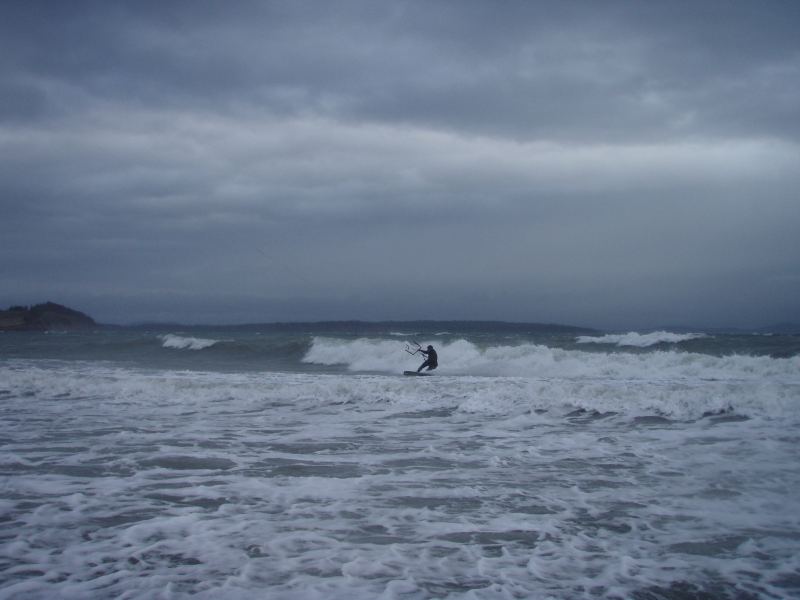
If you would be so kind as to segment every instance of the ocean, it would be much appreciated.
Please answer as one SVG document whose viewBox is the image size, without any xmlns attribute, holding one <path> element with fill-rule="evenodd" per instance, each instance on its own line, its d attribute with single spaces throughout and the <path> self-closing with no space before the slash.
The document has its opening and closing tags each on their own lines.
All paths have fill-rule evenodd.
<svg viewBox="0 0 800 600">
<path fill-rule="evenodd" d="M 524 327 L 472 330 L 465 324 L 441 330 L 395 325 L 382 331 L 346 325 L 279 331 L 257 328 L 102 328 L 87 332 L 0 333 L 0 599 L 428 599 L 787 599 L 800 597 L 800 336 L 707 333 L 623 332 L 619 334 L 527 331 Z M 422 363 L 413 342 L 436 347 L 440 366 L 430 378 L 402 377 Z"/>
</svg>

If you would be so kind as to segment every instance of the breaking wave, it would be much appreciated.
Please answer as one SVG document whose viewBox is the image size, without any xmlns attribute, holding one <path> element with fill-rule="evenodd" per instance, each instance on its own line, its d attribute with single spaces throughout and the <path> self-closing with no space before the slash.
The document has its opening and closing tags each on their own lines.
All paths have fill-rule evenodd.
<svg viewBox="0 0 800 600">
<path fill-rule="evenodd" d="M 231 373 L 208 371 L 147 371 L 83 362 L 13 360 L 0 367 L 4 395 L 91 403 L 102 397 L 105 404 L 148 407 L 157 401 L 179 413 L 201 402 L 236 402 L 266 416 L 269 406 L 287 405 L 314 412 L 321 406 L 346 405 L 369 411 L 448 411 L 530 418 L 598 418 L 612 414 L 626 420 L 652 416 L 689 421 L 715 415 L 797 421 L 800 384 L 798 360 L 743 356 L 722 358 L 683 355 L 684 363 L 673 353 L 660 352 L 649 355 L 628 355 L 627 360 L 614 367 L 611 360 L 623 355 L 602 355 L 586 352 L 554 352 L 549 356 L 538 348 L 520 347 L 514 365 L 533 364 L 537 370 L 524 377 L 481 377 L 456 374 L 458 369 L 447 363 L 431 377 L 421 379 L 400 377 L 395 363 L 392 377 L 381 374 Z M 489 349 L 472 357 L 462 355 L 461 364 L 491 364 L 501 353 L 509 357 L 508 349 Z M 442 345 L 440 359 L 454 361 L 461 344 Z M 344 353 L 368 347 L 362 339 L 342 344 Z M 322 340 L 308 354 L 324 350 L 334 359 L 333 344 Z M 416 357 L 401 367 L 416 367 Z M 650 362 L 641 362 L 642 357 L 650 356 Z M 588 361 L 579 369 L 581 358 Z M 352 364 L 363 364 L 363 357 Z"/>
<path fill-rule="evenodd" d="M 650 332 L 652 333 L 641 334 L 637 332 L 631 332 L 623 334 L 609 334 L 597 337 L 593 336 L 579 336 L 576 342 L 584 344 L 592 343 L 597 344 L 611 344 L 619 346 L 639 347 L 641 348 L 648 347 L 659 344 L 675 344 L 691 340 L 703 338 L 707 337 L 706 334 L 698 333 L 693 333 L 679 334 L 663 331 Z"/>
<path fill-rule="evenodd" d="M 434 406 L 443 398 L 457 398 L 459 409 L 467 411 L 507 413 L 519 410 L 575 410 L 596 414 L 656 415 L 681 419 L 696 419 L 706 415 L 733 413 L 742 416 L 795 417 L 800 383 L 800 357 L 783 358 L 741 355 L 716 356 L 696 353 L 657 350 L 643 353 L 595 352 L 554 348 L 533 344 L 482 348 L 464 339 L 436 345 L 440 365 L 434 377 L 404 382 L 402 378 L 386 378 L 387 382 L 400 380 L 401 388 L 381 391 L 377 396 L 384 402 L 402 392 L 419 405 Z M 355 340 L 316 337 L 303 360 L 308 363 L 343 366 L 351 372 L 399 373 L 419 366 L 422 358 L 404 353 L 401 341 L 362 338 Z M 418 339 L 424 347 L 429 340 Z M 356 402 L 364 402 L 367 398 L 359 397 Z"/>
<path fill-rule="evenodd" d="M 167 334 L 158 337 L 162 340 L 162 346 L 165 348 L 177 349 L 200 350 L 213 346 L 222 340 L 207 339 L 192 337 L 185 337 L 173 334 Z"/>
<path fill-rule="evenodd" d="M 468 341 L 462 339 L 442 344 L 435 341 L 440 366 L 436 373 L 448 375 L 463 375 L 529 377 L 596 378 L 626 380 L 684 380 L 688 379 L 711 380 L 740 380 L 781 377 L 797 378 L 800 371 L 800 357 L 774 358 L 767 356 L 730 355 L 724 356 L 672 351 L 656 351 L 645 353 L 608 353 L 552 348 L 544 345 L 526 344 L 482 348 Z M 349 340 L 316 336 L 302 362 L 324 365 L 344 365 L 349 371 L 395 373 L 408 369 L 416 369 L 423 360 L 419 355 L 411 355 L 404 351 L 405 345 L 399 341 L 364 338 Z M 423 346 L 433 342 L 419 340 Z"/>
</svg>

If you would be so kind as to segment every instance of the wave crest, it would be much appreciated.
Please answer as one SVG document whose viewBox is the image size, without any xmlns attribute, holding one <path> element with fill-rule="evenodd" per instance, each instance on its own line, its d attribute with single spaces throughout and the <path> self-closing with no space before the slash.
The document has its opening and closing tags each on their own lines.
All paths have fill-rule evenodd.
<svg viewBox="0 0 800 600">
<path fill-rule="evenodd" d="M 158 337 L 162 340 L 162 347 L 166 348 L 177 349 L 200 350 L 210 347 L 220 342 L 220 340 L 208 339 L 192 337 L 185 337 L 174 334 L 167 334 Z"/>
<path fill-rule="evenodd" d="M 642 348 L 664 343 L 671 344 L 675 344 L 686 341 L 708 337 L 706 334 L 698 333 L 694 333 L 678 334 L 665 331 L 650 332 L 652 333 L 642 334 L 635 332 L 631 332 L 623 334 L 609 334 L 597 337 L 593 336 L 579 336 L 576 342 L 584 344 L 590 343 L 601 344 L 610 344 L 620 346 L 638 347 Z"/>
<path fill-rule="evenodd" d="M 696 353 L 669 351 L 657 351 L 645 353 L 607 353 L 560 349 L 534 344 L 526 344 L 482 348 L 461 338 L 445 344 L 419 340 L 423 346 L 432 343 L 436 346 L 440 365 L 437 373 L 448 375 L 469 375 L 494 376 L 666 381 L 671 380 L 744 380 L 773 377 L 796 379 L 800 362 L 797 358 L 779 358 L 739 355 L 715 356 Z M 320 337 L 315 337 L 302 362 L 326 365 L 345 365 L 350 371 L 395 373 L 405 370 L 417 368 L 423 359 L 404 352 L 405 345 L 399 341 L 362 338 L 354 340 Z"/>
</svg>

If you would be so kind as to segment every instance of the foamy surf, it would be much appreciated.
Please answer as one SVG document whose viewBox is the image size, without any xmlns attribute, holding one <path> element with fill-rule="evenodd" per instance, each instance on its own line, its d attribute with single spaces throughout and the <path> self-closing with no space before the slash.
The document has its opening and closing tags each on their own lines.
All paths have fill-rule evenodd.
<svg viewBox="0 0 800 600">
<path fill-rule="evenodd" d="M 116 404 L 145 405 L 153 398 L 160 398 L 178 410 L 194 401 L 214 403 L 222 392 L 230 400 L 257 404 L 264 394 L 303 410 L 320 410 L 329 405 L 345 404 L 364 409 L 378 407 L 411 410 L 436 409 L 469 413 L 484 413 L 511 417 L 539 411 L 558 419 L 574 412 L 613 414 L 625 421 L 641 417 L 658 416 L 687 421 L 724 413 L 753 418 L 792 419 L 797 416 L 800 396 L 800 377 L 788 378 L 718 379 L 671 380 L 664 378 L 556 377 L 539 378 L 452 376 L 441 374 L 423 381 L 377 375 L 245 374 L 219 374 L 208 372 L 166 372 L 162 375 L 107 367 L 99 368 L 86 362 L 69 366 L 54 362 L 38 366 L 13 360 L 8 367 L 0 368 L 0 374 L 6 382 L 5 393 L 21 397 L 106 398 L 105 407 Z M 120 387 L 109 386 L 109 381 L 119 381 Z"/>
<path fill-rule="evenodd" d="M 443 343 L 422 338 L 418 341 L 424 346 L 434 344 L 439 355 L 437 374 L 548 378 L 566 378 L 667 381 L 706 380 L 737 381 L 751 379 L 766 380 L 774 378 L 797 379 L 800 375 L 800 358 L 773 358 L 769 356 L 730 355 L 724 356 L 672 351 L 659 351 L 644 353 L 608 353 L 561 349 L 537 344 L 522 344 L 482 347 L 463 339 Z M 369 338 L 350 340 L 315 336 L 303 362 L 325 365 L 345 365 L 350 371 L 394 373 L 415 368 L 424 360 L 418 355 L 408 355 L 402 342 Z"/>
<path fill-rule="evenodd" d="M 0 370 L 0 471 L 4 489 L 0 505 L 0 598 L 250 599 L 525 598 L 563 600 L 621 598 L 770 598 L 785 600 L 797 597 L 800 468 L 797 453 L 800 419 L 800 365 L 794 337 L 705 338 L 691 348 L 710 349 L 710 354 L 655 346 L 631 349 L 576 344 L 573 336 L 533 338 L 513 333 L 436 336 L 437 328 L 411 339 L 437 347 L 441 366 L 431 378 L 403 378 L 400 369 L 417 367 L 422 358 L 405 353 L 406 337 L 245 332 L 197 328 L 177 335 L 179 348 L 163 347 L 165 339 L 150 331 L 31 337 L 30 357 L 15 356 L 25 338 L 5 335 Z M 189 339 L 215 343 L 211 352 L 195 352 Z"/>
<path fill-rule="evenodd" d="M 79 362 L 13 360 L 0 367 L 0 394 L 4 409 L 0 471 L 4 478 L 0 597 L 249 598 L 508 598 L 712 597 L 747 590 L 757 597 L 795 598 L 796 541 L 800 538 L 797 449 L 798 385 L 771 381 L 673 383 L 665 381 L 587 380 L 441 376 L 415 380 L 383 375 L 192 372 L 141 370 Z"/>
</svg>

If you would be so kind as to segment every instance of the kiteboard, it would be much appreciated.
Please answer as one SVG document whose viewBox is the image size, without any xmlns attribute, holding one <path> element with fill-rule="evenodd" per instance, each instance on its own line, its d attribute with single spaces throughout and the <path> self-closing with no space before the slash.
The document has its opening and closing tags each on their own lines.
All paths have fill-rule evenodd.
<svg viewBox="0 0 800 600">
<path fill-rule="evenodd" d="M 430 373 L 411 371 L 405 371 L 402 373 L 406 376 L 427 376 L 431 375 Z"/>
</svg>

